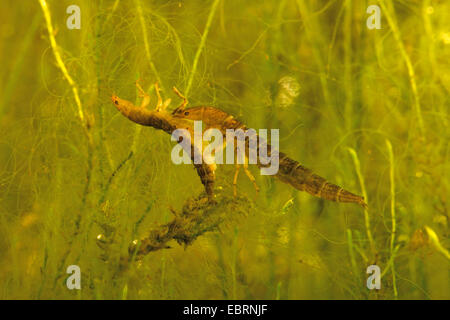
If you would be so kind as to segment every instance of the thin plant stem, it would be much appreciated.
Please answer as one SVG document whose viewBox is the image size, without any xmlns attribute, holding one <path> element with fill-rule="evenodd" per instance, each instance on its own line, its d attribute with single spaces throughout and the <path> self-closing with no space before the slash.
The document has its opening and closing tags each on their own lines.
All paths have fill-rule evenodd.
<svg viewBox="0 0 450 320">
<path fill-rule="evenodd" d="M 245 51 L 241 56 L 228 65 L 226 69 L 228 70 L 233 66 L 237 64 L 241 61 L 255 49 L 265 35 L 269 29 L 270 28 L 266 28 L 258 37 L 250 48 Z"/>
<path fill-rule="evenodd" d="M 327 107 L 331 107 L 331 101 L 328 83 L 326 68 L 323 57 L 322 56 L 321 51 L 325 44 L 323 42 L 321 38 L 316 37 L 313 33 L 315 31 L 320 32 L 320 25 L 317 21 L 317 17 L 313 16 L 306 1 L 302 0 L 297 0 L 297 5 L 301 15 L 303 23 L 305 27 L 305 33 L 309 43 L 311 44 L 314 58 L 315 61 L 319 70 L 319 77 L 322 89 L 324 100 Z"/>
<path fill-rule="evenodd" d="M 184 95 L 187 97 L 190 91 L 197 68 L 200 57 L 202 52 L 205 45 L 208 34 L 211 27 L 212 21 L 216 11 L 218 5 L 220 1 L 221 0 L 214 0 L 210 10 L 205 28 L 195 55 L 191 71 L 186 88 L 184 91 Z"/>
<path fill-rule="evenodd" d="M 57 65 L 63 74 L 70 86 L 72 90 L 74 97 L 78 110 L 78 115 L 83 125 L 86 126 L 84 113 L 76 84 L 70 75 L 61 57 L 60 51 L 56 42 L 54 34 L 55 34 L 52 24 L 50 12 L 47 4 L 46 0 L 39 0 L 41 6 L 43 11 L 46 22 L 46 26 L 48 31 L 51 47 L 57 63 Z"/>
<path fill-rule="evenodd" d="M 362 194 L 367 204 L 369 199 L 368 199 L 363 176 L 361 172 L 360 163 L 357 154 L 355 150 L 351 148 L 348 148 L 348 150 L 352 156 L 355 168 L 360 184 Z M 369 211 L 368 213 L 368 208 L 367 206 L 364 210 L 365 224 L 366 232 L 371 249 L 374 256 L 376 251 L 371 231 L 370 220 Z"/>
<path fill-rule="evenodd" d="M 4 115 L 7 110 L 6 109 L 10 103 L 11 98 L 15 88 L 22 74 L 22 71 L 24 67 L 24 62 L 26 54 L 29 53 L 30 47 L 32 45 L 34 37 L 36 33 L 39 28 L 41 17 L 39 13 L 36 13 L 31 22 L 25 37 L 21 40 L 21 46 L 18 52 L 16 52 L 15 57 L 14 63 L 12 65 L 11 71 L 5 86 L 2 90 L 2 96 L 0 102 L 0 118 Z"/>
<path fill-rule="evenodd" d="M 237 270 L 238 248 L 238 235 L 239 231 L 238 228 L 235 228 L 234 232 L 233 245 L 233 249 L 231 265 L 232 288 L 232 299 L 235 300 L 237 299 Z"/>
<path fill-rule="evenodd" d="M 394 251 L 396 228 L 396 224 L 395 201 L 395 174 L 394 157 L 391 142 L 386 138 L 386 145 L 387 147 L 390 166 L 390 186 L 391 208 L 391 222 L 392 226 L 390 243 L 391 265 L 392 276 L 393 284 L 394 296 L 397 300 L 398 296 L 396 281 L 395 268 L 394 261 L 395 249 Z"/>
<path fill-rule="evenodd" d="M 142 30 L 144 45 L 146 57 L 150 66 L 150 67 L 156 78 L 161 87 L 163 89 L 163 85 L 161 79 L 153 62 L 151 55 L 150 48 L 148 40 L 148 32 L 146 26 L 144 17 L 140 0 L 135 0 L 137 11 L 141 26 Z"/>
<path fill-rule="evenodd" d="M 344 73 L 344 77 L 346 86 L 345 91 L 346 97 L 344 111 L 345 109 L 345 122 L 346 130 L 351 130 L 353 125 L 352 121 L 354 100 L 353 92 L 354 94 L 352 75 L 353 77 L 352 58 L 353 60 L 354 51 L 352 48 L 352 0 L 347 0 L 345 3 L 345 9 L 344 24 L 345 28 L 344 37 L 344 50 L 345 54 L 344 58 L 345 64 Z"/>
<path fill-rule="evenodd" d="M 349 252 L 350 259 L 354 275 L 356 277 L 359 279 L 360 279 L 360 274 L 358 271 L 358 270 L 355 257 L 354 250 L 353 240 L 352 233 L 351 229 L 347 229 L 347 240 L 348 244 Z"/>
<path fill-rule="evenodd" d="M 86 134 L 88 144 L 87 157 L 87 164 L 88 166 L 86 174 L 86 181 L 81 201 L 82 205 L 79 213 L 74 221 L 75 229 L 69 241 L 68 248 L 63 255 L 57 270 L 62 270 L 71 251 L 72 246 L 77 236 L 80 232 L 80 229 L 82 217 L 81 213 L 84 209 L 86 204 L 90 186 L 91 185 L 93 166 L 93 142 L 92 135 L 89 130 L 90 126 L 86 120 L 78 90 L 76 83 L 70 75 L 62 59 L 61 54 L 54 35 L 55 33 L 52 23 L 50 11 L 48 6 L 46 0 L 39 0 L 45 19 L 50 42 L 53 53 L 58 67 L 61 71 L 72 90 L 74 98 L 78 111 L 78 116 L 85 134 Z M 61 278 L 62 274 L 60 273 L 54 278 L 53 288 L 55 288 L 58 280 Z"/>
<path fill-rule="evenodd" d="M 415 110 L 417 115 L 418 123 L 421 134 L 425 133 L 424 132 L 424 126 L 421 108 L 420 101 L 417 88 L 415 72 L 410 58 L 407 53 L 403 43 L 399 29 L 396 22 L 394 18 L 395 12 L 390 1 L 389 9 L 388 9 L 384 0 L 380 0 L 379 2 L 386 17 L 402 56 L 405 62 L 408 72 L 410 83 L 414 98 L 414 102 Z"/>
</svg>

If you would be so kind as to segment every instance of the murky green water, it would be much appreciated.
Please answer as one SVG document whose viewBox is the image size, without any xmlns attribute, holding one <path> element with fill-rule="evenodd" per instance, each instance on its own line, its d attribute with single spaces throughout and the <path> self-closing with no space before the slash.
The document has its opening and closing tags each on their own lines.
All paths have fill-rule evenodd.
<svg viewBox="0 0 450 320">
<path fill-rule="evenodd" d="M 325 299 L 449 299 L 449 179 L 450 3 L 435 1 L 379 1 L 381 29 L 369 29 L 365 21 L 377 13 L 367 13 L 368 1 L 244 1 L 226 0 L 202 1 L 155 1 L 133 0 L 61 1 L 47 0 L 47 18 L 38 0 L 22 5 L 10 0 L 0 3 L 0 60 L 0 299 Z M 255 166 L 249 166 L 260 189 L 258 196 L 243 171 L 238 178 L 238 199 L 233 198 L 234 165 L 218 165 L 216 181 L 218 202 L 212 209 L 203 207 L 194 200 L 204 189 L 192 165 L 173 165 L 170 155 L 174 144 L 167 133 L 139 126 L 122 116 L 111 102 L 111 93 L 139 104 L 140 100 L 134 82 L 138 79 L 151 96 L 150 109 L 157 105 L 152 83 L 159 81 L 163 98 L 172 98 L 171 111 L 181 101 L 170 89 L 175 86 L 188 96 L 190 106 L 213 105 L 237 117 L 252 128 L 280 128 L 280 149 L 316 173 L 354 193 L 364 195 L 370 208 L 366 211 L 357 205 L 329 202 L 298 191 L 284 183 L 261 175 Z M 158 232 L 164 235 L 183 207 L 197 216 L 177 219 L 177 227 L 191 233 L 186 241 L 165 241 L 163 247 L 141 255 L 129 254 L 129 247 L 136 248 Z M 66 284 L 69 265 L 78 265 L 81 273 L 81 290 L 69 290 Z M 379 265 L 381 272 L 381 289 L 369 290 L 366 285 L 369 265 Z M 80 29 L 68 29 L 66 7 L 77 3 L 81 16 Z"/>
</svg>

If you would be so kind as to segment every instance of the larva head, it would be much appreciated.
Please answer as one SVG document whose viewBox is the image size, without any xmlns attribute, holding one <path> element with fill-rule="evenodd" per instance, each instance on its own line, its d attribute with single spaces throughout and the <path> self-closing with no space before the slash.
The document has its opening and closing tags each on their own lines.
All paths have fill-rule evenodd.
<svg viewBox="0 0 450 320">
<path fill-rule="evenodd" d="M 230 115 L 221 110 L 214 107 L 206 106 L 201 106 L 197 107 L 194 107 L 186 109 L 175 109 L 172 116 L 176 117 L 193 120 L 201 120 L 207 124 L 220 123 Z"/>
<path fill-rule="evenodd" d="M 201 120 L 201 110 L 196 110 L 196 108 L 182 109 L 177 108 L 172 113 L 174 117 L 187 119 L 196 120 Z"/>
<path fill-rule="evenodd" d="M 130 102 L 126 100 L 122 99 L 117 96 L 113 94 L 111 97 L 111 99 L 114 104 L 118 110 L 123 110 L 128 109 L 126 108 L 134 105 Z"/>
</svg>

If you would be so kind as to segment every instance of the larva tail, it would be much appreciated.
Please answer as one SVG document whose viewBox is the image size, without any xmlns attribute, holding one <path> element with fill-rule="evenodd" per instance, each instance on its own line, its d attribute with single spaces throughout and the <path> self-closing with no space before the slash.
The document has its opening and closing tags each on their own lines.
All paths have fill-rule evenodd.
<svg viewBox="0 0 450 320">
<path fill-rule="evenodd" d="M 291 159 L 284 154 L 280 153 L 279 156 L 280 161 L 279 164 L 279 170 L 276 176 L 282 181 L 289 184 L 300 191 L 305 191 L 315 196 L 328 200 L 339 202 L 357 203 L 364 208 L 368 208 L 363 197 L 354 194 L 334 184 L 328 182 L 323 178 L 315 174 L 309 169 L 302 166 L 296 161 Z"/>
</svg>

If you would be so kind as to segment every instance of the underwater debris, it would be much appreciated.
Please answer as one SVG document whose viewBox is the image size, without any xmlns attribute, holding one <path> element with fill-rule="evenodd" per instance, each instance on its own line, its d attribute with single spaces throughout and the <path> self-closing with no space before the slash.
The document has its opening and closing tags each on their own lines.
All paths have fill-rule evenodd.
<svg viewBox="0 0 450 320">
<path fill-rule="evenodd" d="M 301 87 L 296 78 L 289 76 L 285 76 L 278 80 L 278 92 L 275 101 L 275 106 L 282 108 L 286 108 L 291 106 L 295 103 L 295 99 L 299 96 Z"/>
<path fill-rule="evenodd" d="M 174 218 L 168 223 L 160 226 L 149 232 L 148 236 L 140 240 L 134 240 L 129 247 L 129 257 L 130 261 L 134 256 L 142 256 L 154 251 L 171 248 L 168 243 L 173 239 L 180 245 L 189 246 L 200 236 L 208 232 L 219 230 L 219 225 L 227 221 L 231 221 L 237 216 L 246 216 L 252 207 L 252 203 L 247 197 L 237 197 L 237 198 L 220 193 L 216 194 L 216 202 L 212 203 L 208 198 L 204 192 L 200 196 L 189 198 L 185 203 L 180 212 L 173 210 Z"/>
</svg>

